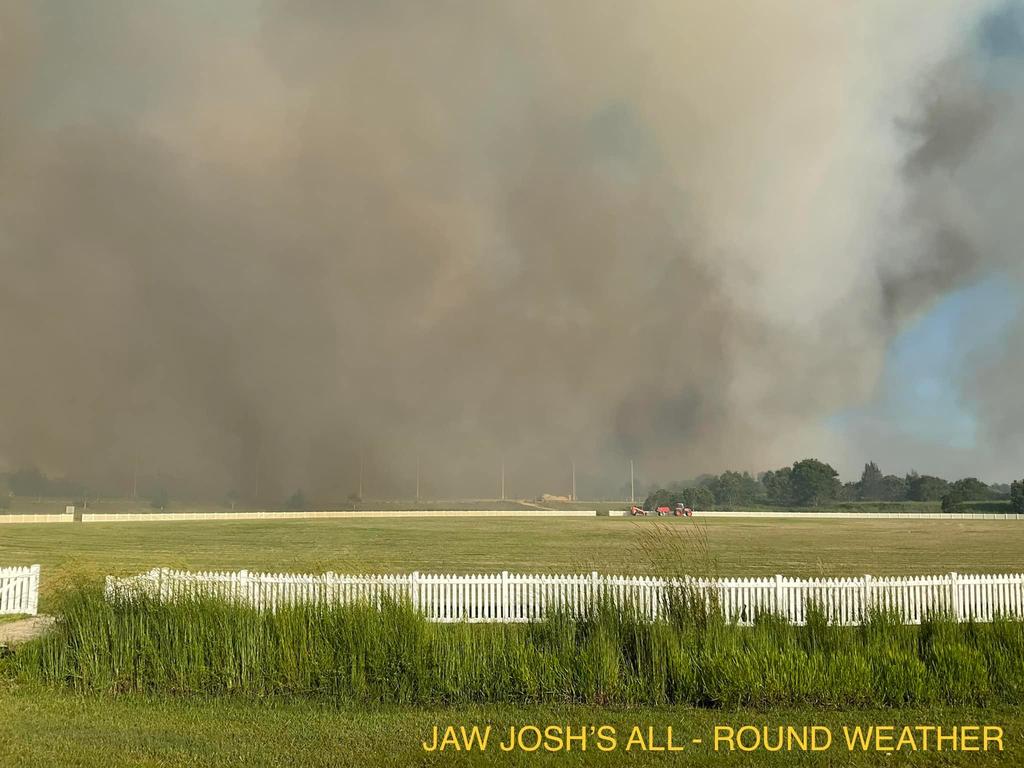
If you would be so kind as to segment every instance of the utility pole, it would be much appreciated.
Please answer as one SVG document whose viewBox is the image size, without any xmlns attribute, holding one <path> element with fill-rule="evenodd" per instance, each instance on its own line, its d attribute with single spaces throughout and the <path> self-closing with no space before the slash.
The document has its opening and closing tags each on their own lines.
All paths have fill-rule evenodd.
<svg viewBox="0 0 1024 768">
<path fill-rule="evenodd" d="M 575 464 L 574 461 L 571 462 L 572 480 L 571 501 L 576 501 L 576 485 Z"/>
<path fill-rule="evenodd" d="M 630 463 L 630 478 L 631 504 L 635 504 L 634 474 L 634 462 L 631 458 Z"/>
<path fill-rule="evenodd" d="M 258 502 L 260 498 L 260 479 L 261 461 L 259 447 L 257 447 L 256 461 L 254 468 L 254 501 Z"/>
</svg>

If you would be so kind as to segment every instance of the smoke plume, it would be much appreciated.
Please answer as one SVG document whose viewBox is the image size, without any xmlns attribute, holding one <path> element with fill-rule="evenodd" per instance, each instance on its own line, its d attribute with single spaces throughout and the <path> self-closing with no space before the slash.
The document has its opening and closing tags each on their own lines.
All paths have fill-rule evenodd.
<svg viewBox="0 0 1024 768">
<path fill-rule="evenodd" d="M 1007 254 L 991 248 L 955 173 L 991 136 L 1006 110 L 971 85 L 964 38 L 985 8 L 950 0 L 890 2 L 417 2 L 159 3 L 100 2 L 84 7 L 4 0 L 0 22 L 0 462 L 83 478 L 97 488 L 128 490 L 134 471 L 174 478 L 194 492 L 271 499 L 300 486 L 317 498 L 338 498 L 355 489 L 361 461 L 367 493 L 410 494 L 418 456 L 425 495 L 494 495 L 504 460 L 510 496 L 567 491 L 572 460 L 594 494 L 619 493 L 633 457 L 648 478 L 777 465 L 811 453 L 835 456 L 844 450 L 821 424 L 829 414 L 869 396 L 891 337 L 933 300 Z"/>
</svg>

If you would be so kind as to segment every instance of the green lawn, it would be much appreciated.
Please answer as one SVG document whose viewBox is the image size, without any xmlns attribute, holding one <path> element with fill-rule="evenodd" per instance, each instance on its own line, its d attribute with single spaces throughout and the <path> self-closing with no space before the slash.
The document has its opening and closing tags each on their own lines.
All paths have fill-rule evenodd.
<svg viewBox="0 0 1024 768">
<path fill-rule="evenodd" d="M 1019 711 L 751 712 L 721 712 L 689 709 L 625 711 L 571 706 L 486 707 L 449 710 L 386 708 L 372 711 L 307 701 L 280 701 L 259 705 L 232 699 L 204 700 L 82 697 L 59 691 L 0 686 L 0 766 L 226 766 L 529 765 L 601 766 L 682 764 L 756 766 L 1007 766 L 1023 764 L 1024 713 Z M 882 574 L 1024 570 L 1024 524 L 1011 521 L 927 521 L 676 520 L 599 518 L 591 519 L 473 519 L 192 522 L 117 524 L 17 525 L 0 527 L 0 564 L 42 563 L 44 592 L 75 574 L 133 573 L 157 566 L 199 569 L 261 569 L 277 571 L 438 571 L 457 572 L 598 570 L 631 574 L 701 564 L 700 547 L 687 544 L 705 538 L 721 574 Z M 719 754 L 703 743 L 680 755 L 653 752 L 465 753 L 426 754 L 419 745 L 435 723 L 504 725 L 513 724 L 611 724 L 624 733 L 633 725 L 675 728 L 677 737 L 711 739 L 715 724 L 825 724 L 838 729 L 845 724 L 989 723 L 1006 727 L 1005 753 L 848 753 L 844 747 L 819 754 L 787 753 Z"/>
<path fill-rule="evenodd" d="M 1018 572 L 1024 569 L 1024 523 L 1017 521 L 853 520 L 845 521 L 708 519 L 704 520 L 605 518 L 567 519 L 371 519 L 361 520 L 319 520 L 10 525 L 0 528 L 0 564 L 42 564 L 44 592 L 67 574 L 81 572 L 95 575 L 133 573 L 159 566 L 195 569 L 242 569 L 301 572 L 492 572 L 504 569 L 520 572 L 600 571 L 634 573 L 691 568 L 699 557 L 689 545 L 695 534 L 704 537 L 722 575 L 784 574 L 797 576 L 917 574 L 959 572 Z"/>
<path fill-rule="evenodd" d="M 1017 766 L 1024 762 L 1024 713 L 1007 710 L 895 710 L 853 713 L 796 711 L 761 713 L 674 709 L 628 711 L 571 706 L 469 707 L 456 710 L 406 708 L 342 709 L 323 703 L 296 701 L 257 704 L 228 699 L 212 700 L 83 697 L 32 688 L 0 687 L 0 766 L 120 767 L 191 766 L 255 768 L 269 766 L 341 768 L 345 766 L 619 766 L 623 765 L 756 766 Z M 849 752 L 843 735 L 842 726 L 893 725 L 938 725 L 944 727 L 963 724 L 995 725 L 1004 729 L 1004 752 Z M 743 727 L 823 725 L 833 732 L 833 746 L 824 752 L 732 753 L 714 750 L 715 726 Z M 599 752 L 592 737 L 587 751 L 501 751 L 493 740 L 506 738 L 509 727 L 529 725 L 612 726 L 618 739 L 614 751 Z M 420 742 L 431 739 L 434 725 L 494 726 L 486 751 L 426 753 Z M 668 726 L 673 726 L 673 744 L 686 747 L 682 754 L 625 748 L 634 724 L 646 735 L 651 726 L 661 746 Z"/>
</svg>

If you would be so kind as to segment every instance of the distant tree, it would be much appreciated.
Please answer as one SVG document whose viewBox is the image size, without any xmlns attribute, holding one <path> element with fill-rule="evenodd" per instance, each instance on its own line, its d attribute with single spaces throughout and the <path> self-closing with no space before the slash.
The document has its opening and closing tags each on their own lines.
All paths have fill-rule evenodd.
<svg viewBox="0 0 1024 768">
<path fill-rule="evenodd" d="M 74 503 L 74 506 L 84 509 L 88 509 L 89 499 L 92 494 L 85 486 L 78 488 L 80 492 L 77 499 Z"/>
<path fill-rule="evenodd" d="M 1012 482 L 1010 493 L 1010 499 L 1011 509 L 1018 514 L 1024 514 L 1024 480 Z"/>
<path fill-rule="evenodd" d="M 962 491 L 955 490 L 951 490 L 941 497 L 942 512 L 955 512 L 961 504 L 963 504 L 966 499 Z"/>
<path fill-rule="evenodd" d="M 949 484 L 946 480 L 934 476 L 913 474 L 907 477 L 907 499 L 914 501 L 938 501 L 948 492 Z"/>
<path fill-rule="evenodd" d="M 907 479 L 893 475 L 885 475 L 882 480 L 879 487 L 879 491 L 878 500 L 894 502 L 907 500 L 908 488 Z"/>
<path fill-rule="evenodd" d="M 164 510 L 170 505 L 170 497 L 168 491 L 162 487 L 156 490 L 150 497 L 150 506 L 155 509 Z"/>
<path fill-rule="evenodd" d="M 33 467 L 15 471 L 8 477 L 8 485 L 10 489 L 16 496 L 34 497 L 41 497 L 47 495 L 49 488 L 49 479 L 37 468 Z"/>
<path fill-rule="evenodd" d="M 1012 490 L 1012 484 L 998 483 L 989 484 L 990 491 L 995 495 L 1004 497 L 1008 497 Z"/>
<path fill-rule="evenodd" d="M 859 483 L 860 487 L 860 497 L 863 500 L 874 501 L 882 500 L 883 494 L 883 484 L 884 478 L 883 474 L 876 463 L 874 461 L 866 463 Z"/>
<path fill-rule="evenodd" d="M 793 503 L 792 467 L 785 467 L 778 470 L 765 472 L 761 478 L 761 482 L 765 489 L 767 501 L 771 504 L 785 506 Z"/>
<path fill-rule="evenodd" d="M 790 479 L 793 502 L 803 506 L 819 504 L 833 500 L 837 497 L 840 487 L 837 471 L 829 465 L 816 459 L 807 459 L 794 463 Z"/>
<path fill-rule="evenodd" d="M 692 509 L 701 510 L 707 510 L 713 507 L 715 503 L 715 497 L 709 489 L 705 487 L 693 487 L 684 489 L 679 496 L 681 497 L 674 500 L 672 506 L 680 501 Z"/>
<path fill-rule="evenodd" d="M 290 510 L 301 511 L 307 509 L 307 500 L 302 490 L 298 489 L 289 497 L 286 503 L 286 507 Z"/>
<path fill-rule="evenodd" d="M 47 478 L 47 491 L 45 495 L 53 497 L 77 497 L 84 498 L 92 495 L 88 488 L 82 484 L 66 478 Z"/>
<path fill-rule="evenodd" d="M 692 484 L 679 484 L 683 487 L 706 487 L 710 488 L 712 484 L 716 482 L 720 477 L 713 474 L 701 474 L 695 478 Z"/>
<path fill-rule="evenodd" d="M 988 500 L 993 498 L 997 495 L 984 483 L 978 479 L 973 477 L 968 477 L 957 481 L 951 484 L 950 491 L 963 495 L 963 501 L 975 501 Z"/>
<path fill-rule="evenodd" d="M 971 477 L 958 480 L 950 485 L 948 491 L 942 498 L 942 508 L 944 512 L 954 511 L 963 504 L 970 501 L 980 501 L 989 500 L 998 496 L 990 487 L 976 478 Z"/>
<path fill-rule="evenodd" d="M 748 473 L 741 473 L 733 471 L 726 471 L 719 476 L 710 478 L 707 482 L 701 484 L 713 494 L 715 503 L 724 506 L 736 506 L 753 504 L 763 493 L 763 488 L 759 482 Z"/>
<path fill-rule="evenodd" d="M 837 496 L 838 499 L 844 501 L 856 501 L 860 499 L 860 482 L 847 482 L 841 487 Z"/>
</svg>

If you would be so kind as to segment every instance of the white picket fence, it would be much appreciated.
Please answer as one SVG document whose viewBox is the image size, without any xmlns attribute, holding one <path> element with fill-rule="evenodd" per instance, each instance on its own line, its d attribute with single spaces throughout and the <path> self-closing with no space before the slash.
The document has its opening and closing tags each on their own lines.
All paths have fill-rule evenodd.
<svg viewBox="0 0 1024 768">
<path fill-rule="evenodd" d="M 942 613 L 960 620 L 990 621 L 997 616 L 1024 618 L 1024 574 L 996 575 L 962 575 L 954 573 L 933 576 L 876 578 L 792 579 L 784 577 L 709 580 L 705 579 L 606 576 L 595 573 L 576 575 L 531 575 L 503 573 L 483 575 L 437 575 L 429 574 L 385 575 L 293 574 L 188 572 L 154 568 L 148 573 L 126 578 L 107 577 L 107 596 L 132 596 L 137 590 L 166 601 L 189 596 L 219 597 L 270 610 L 301 603 L 340 604 L 363 602 L 378 605 L 385 599 L 406 600 L 429 620 L 440 622 L 524 622 L 540 619 L 556 608 L 582 616 L 600 601 L 610 601 L 619 606 L 629 605 L 649 619 L 662 617 L 668 607 L 682 596 L 702 595 L 709 606 L 716 603 L 725 616 L 742 624 L 751 624 L 759 614 L 772 613 L 796 624 L 804 624 L 811 604 L 821 606 L 832 623 L 846 625 L 859 624 L 872 609 L 893 612 L 910 625 L 933 613 Z"/>
<path fill-rule="evenodd" d="M 24 614 L 36 615 L 38 608 L 40 565 L 33 565 L 29 567 L 0 568 L 0 615 Z"/>
</svg>

